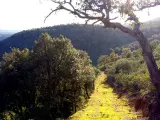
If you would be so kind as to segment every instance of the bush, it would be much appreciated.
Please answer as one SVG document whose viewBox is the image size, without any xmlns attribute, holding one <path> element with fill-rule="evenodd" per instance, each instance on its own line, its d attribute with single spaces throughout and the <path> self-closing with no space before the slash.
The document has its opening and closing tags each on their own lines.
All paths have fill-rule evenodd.
<svg viewBox="0 0 160 120">
<path fill-rule="evenodd" d="M 132 60 L 124 58 L 122 59 L 120 59 L 116 61 L 115 66 L 115 72 L 117 73 L 122 72 L 128 74 L 133 72 L 137 70 L 139 64 L 137 64 L 139 63 Z"/>
<path fill-rule="evenodd" d="M 152 91 L 154 88 L 151 82 L 150 83 L 150 79 L 148 75 L 149 74 L 133 74 L 135 73 L 128 75 L 129 74 L 120 73 L 118 74 L 116 74 L 114 80 L 115 78 L 114 82 L 115 80 L 114 84 L 114 88 L 118 90 L 119 91 L 124 91 L 128 93 L 130 95 L 136 95 L 140 94 L 143 95 L 148 93 Z"/>
<path fill-rule="evenodd" d="M 144 106 L 141 108 L 143 112 L 144 111 L 149 110 L 147 107 L 147 106 L 152 105 L 154 106 L 156 102 L 153 103 L 153 101 L 157 101 L 155 97 L 156 91 L 155 93 L 156 90 L 152 83 L 148 72 L 147 67 L 143 58 L 141 49 L 137 48 L 132 51 L 131 52 L 129 48 L 123 48 L 122 51 L 122 53 L 120 53 L 118 59 L 117 59 L 113 62 L 110 57 L 112 56 L 110 54 L 107 58 L 108 62 L 101 62 L 101 68 L 104 68 L 108 76 L 106 80 L 106 83 L 113 87 L 115 92 L 117 92 L 120 96 L 124 93 L 130 98 L 132 99 L 132 96 L 135 102 L 136 100 L 135 107 L 140 106 Z M 160 67 L 160 56 L 159 52 L 160 50 L 160 46 L 159 42 L 155 41 L 151 41 L 151 45 L 154 53 L 154 56 L 159 67 Z M 144 101 L 148 104 L 143 103 Z M 104 58 L 106 57 L 102 57 L 100 58 Z"/>
<path fill-rule="evenodd" d="M 96 77 L 102 72 L 96 67 L 94 67 Z"/>
</svg>

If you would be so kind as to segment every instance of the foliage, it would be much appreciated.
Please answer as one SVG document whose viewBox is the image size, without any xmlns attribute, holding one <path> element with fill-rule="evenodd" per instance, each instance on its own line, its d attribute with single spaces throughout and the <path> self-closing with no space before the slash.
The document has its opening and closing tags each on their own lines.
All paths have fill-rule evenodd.
<svg viewBox="0 0 160 120">
<path fill-rule="evenodd" d="M 146 66 L 141 54 L 141 49 L 139 48 L 135 48 L 132 50 L 129 48 L 133 48 L 133 44 L 125 47 L 121 48 L 121 52 L 118 57 L 118 59 L 114 62 L 112 62 L 110 55 L 108 56 L 101 56 L 99 59 L 99 63 L 98 65 L 99 69 L 103 70 L 104 71 L 108 74 L 108 79 L 106 79 L 106 82 L 112 86 L 113 88 L 114 86 L 115 91 L 119 92 L 126 93 L 130 96 L 144 95 L 153 92 L 155 92 L 155 89 L 150 81 L 150 77 Z M 154 40 L 155 41 L 150 41 L 150 43 L 152 47 L 155 59 L 157 60 L 158 65 L 160 65 L 160 60 L 159 51 L 160 45 L 158 41 Z"/>
<path fill-rule="evenodd" d="M 12 48 L 14 47 L 22 49 L 27 48 L 31 50 L 33 45 L 34 45 L 34 42 L 42 32 L 47 32 L 52 36 L 58 37 L 61 34 L 70 39 L 74 47 L 78 49 L 86 51 L 91 58 L 91 61 L 92 59 L 94 65 L 96 64 L 99 57 L 99 56 L 107 54 L 111 53 L 110 52 L 110 48 L 120 47 L 133 41 L 135 40 L 131 37 L 125 34 L 120 31 L 111 29 L 106 29 L 101 26 L 99 26 L 85 25 L 87 26 L 74 24 L 72 25 L 62 25 L 44 28 L 35 29 L 23 31 L 15 34 L 8 38 L 0 42 L 0 59 L 2 56 L 2 54 L 6 53 L 4 52 L 9 52 L 12 50 L 9 48 L 13 47 Z"/>
<path fill-rule="evenodd" d="M 116 62 L 119 58 L 118 53 L 117 55 L 113 49 L 111 49 L 112 52 L 111 53 L 108 57 L 108 55 L 101 56 L 98 60 L 98 69 L 102 70 L 103 71 L 108 71 L 113 68 L 112 67 L 111 65 Z"/>
<path fill-rule="evenodd" d="M 3 113 L 8 112 L 7 115 L 12 111 L 20 119 L 46 119 L 65 118 L 77 111 L 76 110 L 81 108 L 90 95 L 94 89 L 94 82 L 96 75 L 95 73 L 99 74 L 98 73 L 94 67 L 92 67 L 90 58 L 86 52 L 80 50 L 76 50 L 72 45 L 70 40 L 62 36 L 55 38 L 51 38 L 47 33 L 43 33 L 38 39 L 35 43 L 32 50 L 25 49 L 21 50 L 18 48 L 13 48 L 11 53 L 5 53 L 1 62 L 0 67 L 0 81 L 1 85 L 0 90 L 0 111 Z"/>
<path fill-rule="evenodd" d="M 139 64 L 133 60 L 124 58 L 120 58 L 122 59 L 117 60 L 114 67 L 115 67 L 115 72 L 118 73 L 122 72 L 128 74 L 136 71 L 138 66 L 139 66 Z M 123 57 L 123 54 L 122 55 Z"/>
</svg>

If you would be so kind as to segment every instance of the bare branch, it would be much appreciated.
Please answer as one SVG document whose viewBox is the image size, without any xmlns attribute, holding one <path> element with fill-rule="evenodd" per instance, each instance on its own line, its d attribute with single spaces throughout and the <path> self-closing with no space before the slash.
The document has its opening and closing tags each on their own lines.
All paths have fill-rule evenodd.
<svg viewBox="0 0 160 120">
<path fill-rule="evenodd" d="M 96 21 L 91 24 L 94 25 L 99 22 L 101 21 L 99 20 Z"/>
<path fill-rule="evenodd" d="M 49 0 L 52 1 L 54 3 L 58 4 L 62 4 L 62 2 L 54 0 Z"/>
<path fill-rule="evenodd" d="M 113 22 L 111 23 L 110 23 L 109 27 L 116 29 L 114 28 L 116 28 L 120 30 L 125 33 L 130 34 L 128 35 L 135 36 L 136 34 L 137 33 L 133 30 L 127 27 L 126 27 L 119 23 Z"/>
<path fill-rule="evenodd" d="M 57 0 L 50 0 L 60 6 L 56 8 L 57 9 L 51 11 L 49 15 L 47 16 L 45 20 L 54 12 L 62 9 L 71 13 L 76 16 L 83 19 L 87 19 L 85 22 L 85 26 L 91 20 L 96 20 L 93 24 L 93 25 L 102 20 L 103 24 L 105 19 L 105 27 L 108 27 L 117 28 L 121 30 L 126 33 L 130 34 L 132 36 L 136 35 L 134 31 L 139 31 L 140 29 L 140 24 L 139 20 L 135 14 L 134 15 L 134 10 L 132 10 L 133 5 L 136 5 L 132 3 L 131 4 L 130 0 L 127 0 L 126 4 L 122 6 L 124 7 L 123 12 L 128 15 L 128 19 L 125 21 L 129 20 L 134 22 L 134 28 L 133 30 L 129 28 L 124 27 L 124 26 L 119 23 L 114 23 L 109 21 L 117 19 L 119 17 L 111 18 L 110 17 L 110 12 L 112 11 L 113 7 L 111 0 L 101 0 L 95 1 L 97 0 L 88 1 L 82 5 L 85 5 L 80 8 L 81 9 L 76 8 L 76 7 L 72 2 L 72 0 L 66 1 L 68 0 L 61 0 L 63 1 Z M 143 6 L 139 9 L 144 9 L 149 7 L 153 7 L 159 5 L 160 5 L 160 2 L 153 2 L 155 3 L 151 3 Z M 95 11 L 96 15 L 95 15 L 91 13 L 94 13 Z"/>
<path fill-rule="evenodd" d="M 96 17 L 98 16 L 91 16 L 86 13 L 76 9 L 72 10 L 69 9 L 63 6 L 61 6 L 62 8 L 60 9 L 63 9 L 79 17 L 80 18 L 93 20 L 100 19 L 102 19 L 102 16 Z"/>
<path fill-rule="evenodd" d="M 115 17 L 110 19 L 108 20 L 114 20 L 118 18 L 119 17 Z"/>
<path fill-rule="evenodd" d="M 52 10 L 51 11 L 45 18 L 44 21 L 45 24 L 47 18 L 53 13 L 61 9 L 61 6 L 58 6 L 56 9 Z"/>
<path fill-rule="evenodd" d="M 85 22 L 84 26 L 86 26 L 90 20 L 88 18 Z"/>
<path fill-rule="evenodd" d="M 105 27 L 108 28 L 112 28 L 116 29 L 116 28 L 120 30 L 125 33 L 129 34 L 131 36 L 135 37 L 137 34 L 137 32 L 129 28 L 124 26 L 120 23 L 116 22 L 107 22 L 109 21 L 105 19 L 102 21 Z"/>
</svg>

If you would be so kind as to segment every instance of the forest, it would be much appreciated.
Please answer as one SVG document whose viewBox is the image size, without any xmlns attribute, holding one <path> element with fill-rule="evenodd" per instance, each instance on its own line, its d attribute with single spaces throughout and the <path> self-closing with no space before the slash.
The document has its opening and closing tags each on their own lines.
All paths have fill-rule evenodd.
<svg viewBox="0 0 160 120">
<path fill-rule="evenodd" d="M 22 119 L 20 120 L 33 119 L 43 120 L 45 119 L 66 118 L 70 115 L 77 111 L 87 100 L 94 89 L 94 81 L 99 72 L 96 68 L 92 66 L 90 58 L 87 53 L 81 50 L 78 50 L 73 47 L 70 40 L 62 36 L 57 37 L 53 38 L 46 33 L 43 33 L 38 39 L 35 43 L 32 50 L 26 48 L 22 50 L 18 48 L 13 48 L 11 53 L 6 53 L 3 55 L 3 59 L 0 63 L 0 107 L 1 117 L 7 116 L 8 114 L 14 116 L 14 119 Z"/>
<path fill-rule="evenodd" d="M 102 71 L 109 76 L 104 80 L 104 84 L 108 85 L 113 88 L 114 92 L 118 94 L 118 97 L 127 96 L 130 102 L 130 105 L 134 107 L 136 111 L 141 110 L 144 118 L 150 115 L 148 106 L 153 108 L 156 95 L 156 91 L 151 82 L 145 61 L 142 56 L 142 51 L 136 42 L 124 45 L 118 49 L 110 49 L 110 54 L 100 56 L 97 63 L 97 66 L 94 66 L 87 52 L 80 50 L 74 48 L 71 42 L 71 40 L 61 35 L 58 37 L 52 37 L 47 33 L 42 33 L 34 43 L 32 49 L 24 48 L 25 49 L 12 48 L 10 53 L 3 54 L 2 60 L 0 63 L 0 104 L 1 119 L 8 117 L 11 119 L 16 119 L 25 120 L 29 119 L 42 120 L 47 119 L 49 120 L 61 118 L 67 118 L 79 110 L 81 110 L 88 100 L 95 89 L 95 80 Z M 154 56 L 158 65 L 160 65 L 160 42 L 154 37 L 159 35 L 154 35 L 152 38 L 156 40 L 150 40 L 151 48 L 152 46 Z"/>
<path fill-rule="evenodd" d="M 110 48 L 113 48 L 127 44 L 135 40 L 131 37 L 125 34 L 124 35 L 121 31 L 115 30 L 117 31 L 112 30 L 108 30 L 100 26 L 95 26 L 89 25 L 83 26 L 85 25 L 72 24 L 74 25 L 62 25 L 44 28 L 35 29 L 31 30 L 28 30 L 17 33 L 10 37 L 0 42 L 0 58 L 6 52 L 10 52 L 11 50 L 10 48 L 16 47 L 21 49 L 26 48 L 31 49 L 35 41 L 41 33 L 46 32 L 50 34 L 52 36 L 58 37 L 61 34 L 71 40 L 74 47 L 78 49 L 83 50 L 87 52 L 91 58 L 93 63 L 96 64 L 97 64 L 98 57 L 101 55 L 109 54 L 110 52 Z M 93 52 L 94 50 L 94 54 Z"/>
</svg>

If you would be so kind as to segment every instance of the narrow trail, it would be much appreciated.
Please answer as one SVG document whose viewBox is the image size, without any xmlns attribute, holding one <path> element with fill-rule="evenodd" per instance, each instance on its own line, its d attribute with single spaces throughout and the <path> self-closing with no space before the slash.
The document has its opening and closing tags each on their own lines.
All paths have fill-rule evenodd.
<svg viewBox="0 0 160 120">
<path fill-rule="evenodd" d="M 107 86 L 102 83 L 103 81 L 106 77 L 106 75 L 102 73 L 97 79 L 95 83 L 95 90 L 93 94 L 91 96 L 88 102 L 83 109 L 77 112 L 70 117 L 70 120 L 136 120 L 137 116 L 137 113 L 133 111 L 131 107 L 127 105 L 127 101 L 125 98 L 119 99 L 118 100 L 118 96 L 114 93 L 113 94 L 113 89 Z"/>
</svg>

